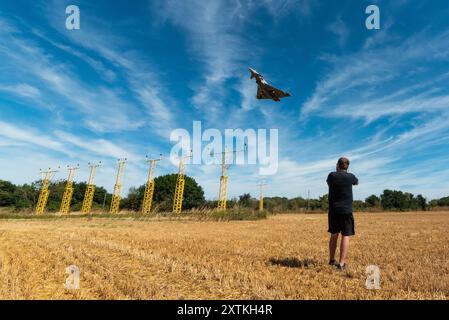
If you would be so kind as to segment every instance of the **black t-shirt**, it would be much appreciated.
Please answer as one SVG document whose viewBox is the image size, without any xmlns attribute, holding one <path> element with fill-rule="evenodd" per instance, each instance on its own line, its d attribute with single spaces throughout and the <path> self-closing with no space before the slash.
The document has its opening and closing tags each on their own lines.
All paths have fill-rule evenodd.
<svg viewBox="0 0 449 320">
<path fill-rule="evenodd" d="M 352 207 L 353 197 L 352 186 L 358 184 L 358 179 L 352 173 L 348 173 L 343 171 L 336 171 L 338 172 L 333 172 L 328 175 L 327 181 L 329 188 L 329 213 L 334 214 L 352 214 Z"/>
</svg>

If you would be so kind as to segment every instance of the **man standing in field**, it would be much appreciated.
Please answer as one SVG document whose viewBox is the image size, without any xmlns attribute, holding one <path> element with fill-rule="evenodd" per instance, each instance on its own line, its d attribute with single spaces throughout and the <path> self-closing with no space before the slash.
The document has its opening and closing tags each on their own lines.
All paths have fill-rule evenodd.
<svg viewBox="0 0 449 320">
<path fill-rule="evenodd" d="M 346 258 L 349 247 L 349 237 L 355 235 L 354 221 L 352 209 L 353 196 L 352 185 L 358 185 L 358 180 L 353 174 L 348 172 L 350 161 L 343 157 L 338 160 L 336 172 L 332 172 L 328 175 L 327 182 L 329 189 L 329 208 L 328 219 L 329 227 L 328 231 L 331 235 L 329 243 L 330 265 L 335 266 L 340 270 L 344 270 Z M 335 257 L 338 239 L 340 232 L 342 236 L 340 247 L 340 258 L 337 264 Z"/>
</svg>

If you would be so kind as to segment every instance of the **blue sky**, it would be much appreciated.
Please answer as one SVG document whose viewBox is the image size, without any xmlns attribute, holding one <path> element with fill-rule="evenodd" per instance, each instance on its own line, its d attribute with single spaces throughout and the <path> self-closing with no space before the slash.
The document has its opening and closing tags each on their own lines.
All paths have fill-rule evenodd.
<svg viewBox="0 0 449 320">
<path fill-rule="evenodd" d="M 447 1 L 331 1 L 293 0 L 133 1 L 0 1 L 0 178 L 20 183 L 36 180 L 40 168 L 82 164 L 75 180 L 84 181 L 88 177 L 87 162 L 103 161 L 104 165 L 98 172 L 96 182 L 112 191 L 117 157 L 128 157 L 124 183 L 125 189 L 143 184 L 146 177 L 145 155 L 168 155 L 173 145 L 169 138 L 172 130 L 182 128 L 192 131 L 192 121 L 201 121 L 203 128 L 279 129 L 279 169 L 276 175 L 262 178 L 268 182 L 265 195 L 307 196 L 307 189 L 314 198 L 327 192 L 326 175 L 334 169 L 337 158 L 344 155 L 352 160 L 351 169 L 362 182 L 353 192 L 358 200 L 387 188 L 422 194 L 431 199 L 449 194 L 449 8 Z M 232 166 L 229 173 L 229 195 L 233 197 L 248 191 L 257 197 L 258 165 Z M 256 84 L 249 79 L 248 65 L 260 71 L 269 82 L 291 92 L 293 96 L 279 103 L 255 100 Z M 220 170 L 218 166 L 190 165 L 186 171 L 204 187 L 207 198 L 217 198 Z M 65 7 L 71 4 L 78 5 L 81 11 L 81 30 L 65 29 Z M 381 30 L 367 30 L 365 8 L 376 3 L 381 11 Z M 165 160 L 158 168 L 157 174 L 177 172 L 176 166 Z M 55 177 L 64 178 L 67 174 L 63 170 Z"/>
</svg>

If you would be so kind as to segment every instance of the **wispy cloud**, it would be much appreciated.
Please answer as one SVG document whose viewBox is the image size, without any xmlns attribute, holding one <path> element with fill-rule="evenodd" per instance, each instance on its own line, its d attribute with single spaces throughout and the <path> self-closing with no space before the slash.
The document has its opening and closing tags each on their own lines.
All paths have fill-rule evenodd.
<svg viewBox="0 0 449 320">
<path fill-rule="evenodd" d="M 364 180 L 360 189 L 361 195 L 367 195 L 368 190 L 380 192 L 386 188 L 395 188 L 422 193 L 424 188 L 427 194 L 432 196 L 445 194 L 436 188 L 430 190 L 429 185 L 436 183 L 443 189 L 448 185 L 442 180 L 432 182 L 432 176 L 436 174 L 446 174 L 436 147 L 432 146 L 433 142 L 441 144 L 449 134 L 449 97 L 447 68 L 441 66 L 449 67 L 449 31 L 443 31 L 437 34 L 430 34 L 426 32 L 417 33 L 407 38 L 400 38 L 389 32 L 381 31 L 379 35 L 368 39 L 360 51 L 342 56 L 322 56 L 331 65 L 331 69 L 317 85 L 315 90 L 300 108 L 300 119 L 302 124 L 319 119 L 334 119 L 338 122 L 332 132 L 341 142 L 354 140 L 360 146 L 346 153 L 354 162 L 353 169 L 358 171 Z M 319 161 L 310 166 L 304 165 L 295 169 L 301 177 L 320 173 L 320 164 L 327 166 L 327 162 Z M 369 132 L 372 143 L 362 144 L 359 136 L 354 139 L 345 131 L 340 131 L 350 123 L 354 135 L 364 135 Z M 423 163 L 434 161 L 436 165 L 423 169 Z M 436 69 L 429 66 L 436 63 L 440 66 Z M 428 169 L 427 177 L 421 176 Z M 407 162 L 405 167 L 397 164 Z M 318 152 L 322 157 L 327 152 Z M 331 157 L 335 159 L 340 155 L 336 154 Z M 373 132 L 373 128 L 381 128 Z"/>
<path fill-rule="evenodd" d="M 83 139 L 75 135 L 60 131 L 56 131 L 55 134 L 58 137 L 65 143 L 69 143 L 72 145 L 80 148 L 102 157 L 122 158 L 126 158 L 130 160 L 137 160 L 142 157 L 140 157 L 132 152 L 121 147 L 120 147 L 118 143 L 113 143 L 107 140 L 103 139 Z"/>
<path fill-rule="evenodd" d="M 31 32 L 38 37 L 44 40 L 50 44 L 54 47 L 60 49 L 66 53 L 77 57 L 86 63 L 91 67 L 102 77 L 107 81 L 112 82 L 117 79 L 117 75 L 114 71 L 109 68 L 101 61 L 97 59 L 93 58 L 87 54 L 79 50 L 76 50 L 73 46 L 69 46 L 56 41 L 50 38 L 44 34 L 40 31 L 34 28 L 35 29 L 31 29 Z"/>
<path fill-rule="evenodd" d="M 256 1 L 253 5 L 257 4 L 263 7 L 270 12 L 271 16 L 275 18 L 284 16 L 288 14 L 294 13 L 296 12 L 302 16 L 308 16 L 312 14 L 313 7 L 316 3 L 316 1 L 306 0 L 263 0 L 261 1 Z"/>
<path fill-rule="evenodd" d="M 99 86 L 94 89 L 85 84 L 72 70 L 71 66 L 57 61 L 46 50 L 39 46 L 37 42 L 16 35 L 15 37 L 2 33 L 0 52 L 14 69 L 15 73 L 12 77 L 31 78 L 37 83 L 45 82 L 45 88 L 58 97 L 59 101 L 76 112 L 82 113 L 85 124 L 93 130 L 100 131 L 132 130 L 143 125 L 138 109 L 121 97 L 119 91 L 105 87 Z M 28 87 L 15 87 L 16 92 L 28 95 L 39 92 Z"/>
<path fill-rule="evenodd" d="M 52 132 L 46 132 L 38 128 L 23 125 L 19 123 L 12 123 L 0 121 L 0 146 L 2 146 L 2 157 L 0 157 L 0 163 L 3 169 L 1 178 L 22 183 L 33 181 L 38 178 L 39 169 L 45 167 L 57 168 L 68 163 L 74 164 L 79 162 L 82 166 L 76 177 L 76 181 L 81 181 L 88 177 L 87 162 L 102 160 L 103 164 L 98 177 L 98 183 L 105 186 L 110 192 L 113 187 L 117 158 L 128 158 L 126 174 L 125 188 L 142 184 L 145 176 L 145 164 L 142 156 L 135 152 L 133 147 L 126 144 L 105 139 L 97 139 L 89 137 L 83 137 L 59 130 Z M 56 179 L 65 178 L 65 173 L 62 168 Z"/>
<path fill-rule="evenodd" d="M 161 14 L 158 18 L 162 21 L 167 21 L 187 31 L 189 49 L 202 65 L 202 82 L 192 85 L 195 93 L 192 99 L 193 105 L 215 120 L 220 121 L 222 115 L 228 112 L 229 106 L 224 103 L 226 97 L 235 93 L 241 97 L 241 108 L 245 111 L 252 109 L 255 99 L 254 84 L 247 81 L 247 73 L 248 61 L 257 61 L 257 56 L 262 50 L 258 44 L 244 32 L 246 26 L 254 22 L 251 17 L 259 10 L 265 10 L 274 18 L 279 19 L 293 12 L 303 15 L 311 14 L 312 2 L 307 0 L 293 1 L 288 0 L 278 1 L 269 0 L 244 2 L 240 1 L 205 1 L 197 0 L 185 2 L 170 1 L 160 1 L 154 10 Z M 229 86 L 231 79 L 240 82 L 239 86 Z"/>
<path fill-rule="evenodd" d="M 64 146 L 61 142 L 42 134 L 38 130 L 30 129 L 24 130 L 24 128 L 2 121 L 0 121 L 0 136 L 2 136 L 11 139 L 11 140 L 34 145 L 48 149 L 63 152 L 65 150 Z"/>
<path fill-rule="evenodd" d="M 71 156 L 75 155 L 74 147 L 84 150 L 84 155 L 91 154 L 105 158 L 110 158 L 114 159 L 121 158 L 127 158 L 133 162 L 141 158 L 132 151 L 123 147 L 121 143 L 114 143 L 105 139 L 98 139 L 76 136 L 67 132 L 57 130 L 52 133 L 44 132 L 40 129 L 2 121 L 0 121 L 0 137 L 7 138 L 11 145 L 24 144 L 33 145 L 41 148 L 41 150 L 50 150 L 59 152 Z"/>
<path fill-rule="evenodd" d="M 13 85 L 0 85 L 0 91 L 2 91 L 12 93 L 17 95 L 20 96 L 28 98 L 37 98 L 41 96 L 41 93 L 39 89 L 33 86 L 23 83 L 19 83 L 21 84 Z"/>
<path fill-rule="evenodd" d="M 228 90 L 224 85 L 228 79 L 235 77 L 242 65 L 243 57 L 251 55 L 243 38 L 238 34 L 237 30 L 242 24 L 241 16 L 235 14 L 235 7 L 223 1 L 197 1 L 188 2 L 170 1 L 159 2 L 158 12 L 163 12 L 162 18 L 186 30 L 188 35 L 190 50 L 203 64 L 203 83 L 195 85 L 194 89 L 196 93 L 191 100 L 194 106 L 208 112 L 209 115 L 217 114 L 223 107 L 222 101 Z"/>
<path fill-rule="evenodd" d="M 318 114 L 322 116 L 347 117 L 360 118 L 370 121 L 386 116 L 419 112 L 430 112 L 443 109 L 448 105 L 448 93 L 445 85 L 447 81 L 447 75 L 443 69 L 437 74 L 427 72 L 426 65 L 429 60 L 446 62 L 449 52 L 449 32 L 444 32 L 435 36 L 421 34 L 415 35 L 396 45 L 392 45 L 378 49 L 364 49 L 357 53 L 339 57 L 334 57 L 332 61 L 333 69 L 322 81 L 318 83 L 315 91 L 304 104 L 301 109 L 302 120 L 312 114 Z M 404 88 L 415 88 L 415 90 L 404 95 Z M 435 79 L 440 79 L 440 83 L 435 83 Z"/>
<path fill-rule="evenodd" d="M 48 9 L 47 16 L 54 29 L 70 44 L 70 48 L 67 52 L 80 58 L 104 75 L 111 81 L 120 75 L 126 82 L 129 93 L 135 100 L 139 108 L 139 120 L 135 120 L 134 129 L 148 124 L 150 130 L 162 137 L 167 138 L 171 129 L 176 127 L 177 104 L 164 86 L 164 79 L 160 77 L 156 63 L 151 62 L 146 53 L 131 49 L 132 45 L 126 38 L 112 32 L 113 25 L 98 21 L 95 17 L 84 17 L 83 22 L 83 27 L 81 31 L 76 33 L 69 32 L 61 27 L 59 21 L 65 19 L 63 5 L 55 0 L 52 7 Z M 91 57 L 88 53 L 94 53 L 106 62 Z M 126 107 L 121 110 L 134 110 Z M 114 68 L 107 68 L 105 64 L 112 66 Z M 67 49 L 67 45 L 63 45 L 62 49 Z M 140 112 L 144 112 L 145 118 Z"/>
<path fill-rule="evenodd" d="M 350 33 L 349 29 L 346 25 L 341 16 L 340 14 L 339 16 L 337 16 L 336 20 L 331 23 L 328 27 L 328 30 L 333 33 L 337 36 L 339 45 L 341 48 L 345 45 Z"/>
</svg>

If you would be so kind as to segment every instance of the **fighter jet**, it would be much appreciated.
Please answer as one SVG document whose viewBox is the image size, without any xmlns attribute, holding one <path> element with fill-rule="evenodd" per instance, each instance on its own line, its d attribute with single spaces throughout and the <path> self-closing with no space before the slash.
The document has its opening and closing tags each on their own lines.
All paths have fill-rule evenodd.
<svg viewBox="0 0 449 320">
<path fill-rule="evenodd" d="M 255 70 L 251 68 L 249 68 L 251 75 L 250 79 L 256 78 L 256 84 L 257 82 L 258 88 L 256 98 L 259 99 L 271 99 L 275 101 L 279 102 L 281 98 L 287 97 L 291 96 L 291 94 L 278 89 L 268 84 L 264 79 L 262 75 Z"/>
</svg>

